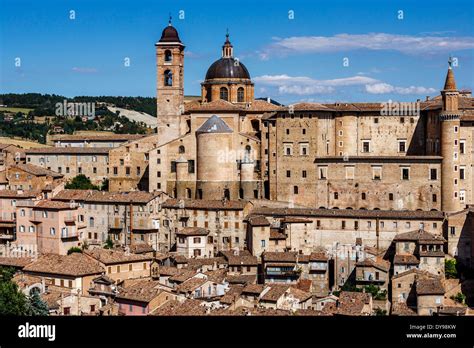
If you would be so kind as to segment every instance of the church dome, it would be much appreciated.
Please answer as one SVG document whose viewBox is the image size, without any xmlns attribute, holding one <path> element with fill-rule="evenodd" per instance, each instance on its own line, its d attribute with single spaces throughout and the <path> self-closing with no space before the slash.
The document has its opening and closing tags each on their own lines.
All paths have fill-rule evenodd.
<svg viewBox="0 0 474 348">
<path fill-rule="evenodd" d="M 162 35 L 159 41 L 160 42 L 181 42 L 180 38 L 179 37 L 178 32 L 169 22 L 169 25 L 163 30 Z"/>
<path fill-rule="evenodd" d="M 213 63 L 209 68 L 206 74 L 205 80 L 224 78 L 233 79 L 231 78 L 242 79 L 250 79 L 250 75 L 247 69 L 244 64 L 232 57 L 223 57 Z"/>
</svg>

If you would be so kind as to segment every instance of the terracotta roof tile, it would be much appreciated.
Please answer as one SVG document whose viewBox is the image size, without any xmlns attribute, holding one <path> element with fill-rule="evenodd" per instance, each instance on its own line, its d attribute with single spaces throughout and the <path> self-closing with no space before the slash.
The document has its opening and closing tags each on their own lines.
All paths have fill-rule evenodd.
<svg viewBox="0 0 474 348">
<path fill-rule="evenodd" d="M 96 274 L 100 274 L 105 271 L 99 264 L 81 253 L 74 253 L 64 256 L 65 255 L 48 254 L 41 256 L 35 261 L 22 268 L 24 272 L 47 273 L 52 274 L 76 276 L 82 276 Z"/>
<path fill-rule="evenodd" d="M 124 263 L 145 261 L 149 261 L 154 258 L 151 256 L 139 255 L 141 254 L 125 253 L 125 252 L 112 249 L 94 248 L 93 249 L 84 251 L 84 254 L 89 256 L 96 260 L 105 265 L 110 265 Z"/>
</svg>

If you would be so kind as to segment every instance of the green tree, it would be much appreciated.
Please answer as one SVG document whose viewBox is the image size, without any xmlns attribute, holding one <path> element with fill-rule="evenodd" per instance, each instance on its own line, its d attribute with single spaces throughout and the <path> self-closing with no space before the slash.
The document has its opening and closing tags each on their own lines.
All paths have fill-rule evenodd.
<svg viewBox="0 0 474 348">
<path fill-rule="evenodd" d="M 65 187 L 67 189 L 75 189 L 84 190 L 93 189 L 97 190 L 98 188 L 97 186 L 92 184 L 89 178 L 88 178 L 83 174 L 79 174 L 66 184 Z"/>
<path fill-rule="evenodd" d="M 455 295 L 451 296 L 451 299 L 461 304 L 465 304 L 466 299 L 466 295 L 460 292 L 459 292 Z"/>
<path fill-rule="evenodd" d="M 73 253 L 82 253 L 82 249 L 78 247 L 72 247 L 68 250 L 67 255 L 69 255 Z"/>
<path fill-rule="evenodd" d="M 29 310 L 31 314 L 31 315 L 38 316 L 45 316 L 49 315 L 49 309 L 47 304 L 41 298 L 38 291 L 33 291 L 32 295 L 29 298 Z"/>
<path fill-rule="evenodd" d="M 19 290 L 17 284 L 12 281 L 12 277 L 14 273 L 11 268 L 0 267 L 0 315 L 14 315 L 12 316 L 26 315 L 30 312 L 28 311 L 29 306 L 27 297 Z"/>
<path fill-rule="evenodd" d="M 112 249 L 114 245 L 114 244 L 111 238 L 110 237 L 109 235 L 105 243 L 104 248 L 107 249 Z"/>
<path fill-rule="evenodd" d="M 446 278 L 457 278 L 458 274 L 456 266 L 456 260 L 454 259 L 448 259 L 450 260 L 445 260 L 445 272 Z"/>
<path fill-rule="evenodd" d="M 105 177 L 101 184 L 100 189 L 102 191 L 108 191 L 109 185 L 109 180 L 106 178 Z"/>
</svg>

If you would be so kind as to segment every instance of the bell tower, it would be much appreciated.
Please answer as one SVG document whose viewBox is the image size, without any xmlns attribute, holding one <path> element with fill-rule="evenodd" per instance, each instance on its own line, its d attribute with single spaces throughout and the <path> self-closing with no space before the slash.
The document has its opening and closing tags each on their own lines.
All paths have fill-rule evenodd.
<svg viewBox="0 0 474 348">
<path fill-rule="evenodd" d="M 160 40 L 155 44 L 156 48 L 157 76 L 157 118 L 158 126 L 157 131 L 160 136 L 160 142 L 166 142 L 175 139 L 181 135 L 181 116 L 184 111 L 184 46 L 179 37 L 177 30 L 172 26 L 170 17 L 168 25 L 163 31 Z"/>
<path fill-rule="evenodd" d="M 462 209 L 459 194 L 459 161 L 460 123 L 460 113 L 458 106 L 459 93 L 456 86 L 454 75 L 452 68 L 452 60 L 450 57 L 449 65 L 444 87 L 441 92 L 443 104 L 442 105 L 442 110 L 439 116 L 441 124 L 441 155 L 443 158 L 441 168 L 442 173 L 441 177 L 442 191 L 442 210 L 446 212 L 455 212 Z"/>
</svg>

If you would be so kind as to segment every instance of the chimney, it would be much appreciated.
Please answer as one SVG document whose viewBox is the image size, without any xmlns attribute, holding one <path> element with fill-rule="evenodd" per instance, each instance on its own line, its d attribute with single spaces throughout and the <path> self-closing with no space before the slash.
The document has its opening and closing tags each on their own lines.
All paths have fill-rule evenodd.
<svg viewBox="0 0 474 348">
<path fill-rule="evenodd" d="M 431 97 L 427 96 L 426 97 L 425 101 L 429 101 L 429 98 Z"/>
</svg>

